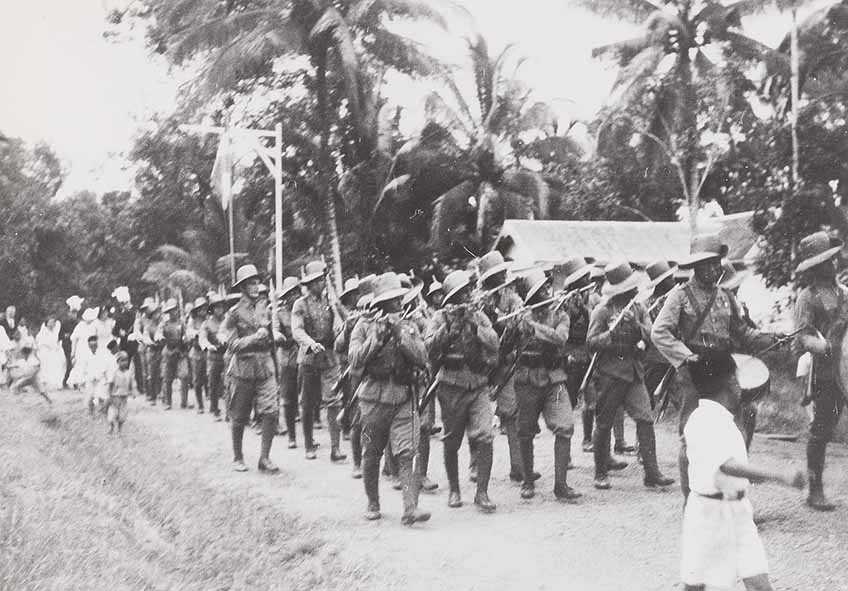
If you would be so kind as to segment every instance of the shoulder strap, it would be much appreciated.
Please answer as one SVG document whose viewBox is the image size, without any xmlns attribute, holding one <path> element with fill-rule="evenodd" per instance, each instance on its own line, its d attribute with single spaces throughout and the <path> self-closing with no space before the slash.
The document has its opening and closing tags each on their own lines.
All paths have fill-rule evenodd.
<svg viewBox="0 0 848 591">
<path fill-rule="evenodd" d="M 683 289 L 696 313 L 696 317 L 695 322 L 686 338 L 687 341 L 691 341 L 697 334 L 710 311 L 714 303 L 720 288 L 717 288 L 711 296 L 705 308 L 701 311 L 690 285 L 688 285 Z"/>
</svg>

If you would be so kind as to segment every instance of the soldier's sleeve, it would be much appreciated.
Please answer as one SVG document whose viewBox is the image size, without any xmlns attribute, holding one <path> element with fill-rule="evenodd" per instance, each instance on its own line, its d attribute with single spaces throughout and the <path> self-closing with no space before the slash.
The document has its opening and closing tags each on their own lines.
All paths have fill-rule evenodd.
<svg viewBox="0 0 848 591">
<path fill-rule="evenodd" d="M 740 344 L 743 348 L 753 352 L 760 350 L 769 346 L 775 342 L 775 337 L 770 333 L 766 333 L 750 326 L 743 314 L 741 305 L 737 299 L 730 291 L 723 290 L 729 299 L 731 306 L 730 330 L 732 340 Z"/>
<path fill-rule="evenodd" d="M 340 354 L 344 354 L 348 351 L 349 347 L 349 332 L 347 329 L 347 325 L 349 324 L 349 320 L 346 320 L 342 330 L 338 334 L 334 342 L 334 351 Z"/>
<path fill-rule="evenodd" d="M 431 359 L 440 355 L 445 345 L 447 336 L 447 324 L 444 310 L 438 310 L 433 316 L 429 324 L 427 332 L 425 336 L 425 346 Z"/>
<path fill-rule="evenodd" d="M 604 350 L 608 348 L 612 345 L 611 333 L 608 329 L 609 322 L 611 315 L 609 308 L 605 305 L 597 305 L 591 311 L 586 341 L 588 349 L 594 352 Z"/>
<path fill-rule="evenodd" d="M 795 303 L 794 314 L 795 329 L 801 331 L 796 338 L 796 344 L 801 352 L 809 352 L 817 354 L 825 354 L 827 351 L 827 343 L 818 332 L 814 325 L 814 308 L 812 294 L 810 290 L 805 288 L 799 295 Z"/>
<path fill-rule="evenodd" d="M 410 363 L 418 367 L 422 367 L 426 366 L 427 360 L 427 354 L 422 336 L 414 322 L 408 321 L 403 323 L 398 328 L 398 345 L 405 359 Z"/>
<path fill-rule="evenodd" d="M 365 319 L 359 319 L 355 325 L 352 332 L 348 349 L 348 362 L 350 367 L 355 370 L 362 370 L 381 345 L 374 330 L 369 330 L 370 326 L 370 322 L 366 322 Z"/>
<path fill-rule="evenodd" d="M 653 325 L 650 338 L 652 343 L 660 354 L 673 366 L 677 368 L 681 366 L 687 358 L 693 353 L 677 335 L 677 329 L 685 295 L 684 289 L 675 289 L 666 299 Z"/>
<path fill-rule="evenodd" d="M 640 303 L 636 303 L 634 307 L 636 313 L 636 317 L 639 324 L 641 334 L 643 341 L 647 344 L 651 344 L 651 338 L 652 324 L 646 307 Z"/>
<path fill-rule="evenodd" d="M 477 311 L 475 314 L 475 320 L 477 323 L 477 336 L 485 352 L 490 355 L 497 356 L 499 349 L 499 338 L 490 321 L 484 313 Z"/>
<path fill-rule="evenodd" d="M 219 329 L 218 338 L 221 343 L 225 343 L 228 349 L 233 353 L 237 353 L 244 350 L 249 347 L 256 344 L 260 340 L 257 332 L 243 337 L 238 337 L 237 324 L 237 308 L 233 308 L 227 312 L 227 314 Z"/>
<path fill-rule="evenodd" d="M 534 322 L 533 325 L 535 332 L 535 337 L 541 341 L 559 347 L 565 347 L 567 343 L 570 329 L 570 318 L 568 314 L 561 311 L 556 313 L 556 321 L 557 323 L 555 327 L 550 327 L 543 324 Z"/>
<path fill-rule="evenodd" d="M 307 347 L 313 346 L 315 342 L 305 330 L 305 325 L 306 303 L 302 298 L 295 301 L 293 306 L 291 315 L 292 335 L 294 339 L 299 345 Z"/>
</svg>

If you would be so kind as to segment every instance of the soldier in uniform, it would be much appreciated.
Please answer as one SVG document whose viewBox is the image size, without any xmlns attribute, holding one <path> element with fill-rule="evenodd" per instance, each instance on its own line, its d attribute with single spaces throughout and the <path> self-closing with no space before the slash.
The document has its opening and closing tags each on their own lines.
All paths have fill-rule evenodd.
<svg viewBox="0 0 848 591">
<path fill-rule="evenodd" d="M 444 296 L 444 291 L 442 283 L 434 280 L 429 286 L 427 291 L 426 300 L 431 311 L 434 312 L 441 307 Z"/>
<path fill-rule="evenodd" d="M 801 261 L 796 268 L 796 274 L 806 285 L 799 293 L 795 306 L 795 329 L 801 330 L 795 342 L 801 353 L 808 352 L 813 355 L 811 385 L 808 392 L 813 404 L 813 416 L 807 448 L 807 463 L 809 483 L 808 505 L 815 510 L 830 511 L 836 507 L 824 494 L 823 483 L 826 449 L 845 405 L 839 382 L 838 365 L 841 346 L 848 310 L 848 289 L 836 279 L 838 256 L 843 245 L 842 241 L 831 237 L 825 232 L 818 232 L 801 239 L 797 251 L 797 258 Z"/>
<path fill-rule="evenodd" d="M 360 280 L 353 278 L 348 279 L 346 286 L 340 299 L 347 312 L 342 329 L 337 336 L 334 345 L 334 349 L 338 355 L 343 377 L 337 385 L 338 394 L 342 396 L 345 406 L 350 405 L 346 419 L 341 427 L 349 433 L 353 463 L 352 477 L 356 479 L 362 478 L 362 445 L 361 436 L 362 432 L 358 402 L 351 400 L 356 386 L 361 379 L 349 364 L 349 353 L 350 339 L 353 329 L 360 318 L 370 313 L 368 309 L 372 300 L 376 275 L 369 275 Z M 353 296 L 357 296 L 354 305 L 350 304 Z"/>
<path fill-rule="evenodd" d="M 327 405 L 327 416 L 331 442 L 331 462 L 343 461 L 347 456 L 340 451 L 341 432 L 336 418 L 342 403 L 334 399 L 332 389 L 339 376 L 338 362 L 334 350 L 334 310 L 326 292 L 325 264 L 319 260 L 307 264 L 302 274 L 301 283 L 305 291 L 304 295 L 294 302 L 292 313 L 292 335 L 299 345 L 298 366 L 301 394 L 302 421 L 307 459 L 317 459 L 316 448 L 313 440 L 314 414 L 316 406 L 322 399 Z"/>
<path fill-rule="evenodd" d="M 225 345 L 218 340 L 218 334 L 226 313 L 226 303 L 223 297 L 216 294 L 211 294 L 208 303 L 208 314 L 202 325 L 199 338 L 206 353 L 206 388 L 209 399 L 210 411 L 217 421 L 221 421 L 220 402 L 224 395 L 224 353 Z"/>
<path fill-rule="evenodd" d="M 650 281 L 646 289 L 651 291 L 645 303 L 651 324 L 655 321 L 668 294 L 675 286 L 674 275 L 677 266 L 664 260 L 658 260 L 648 265 L 645 270 Z M 651 345 L 646 351 L 645 364 L 645 383 L 651 398 L 651 408 L 655 407 L 656 402 L 653 398 L 654 392 L 670 366 L 664 357 L 657 351 L 656 347 Z"/>
<path fill-rule="evenodd" d="M 298 370 L 297 363 L 298 347 L 292 333 L 291 311 L 295 300 L 300 296 L 300 282 L 297 277 L 289 276 L 284 279 L 278 295 L 279 302 L 278 311 L 279 334 L 275 336 L 276 353 L 279 376 L 280 399 L 282 403 L 285 423 L 285 430 L 288 436 L 288 449 L 297 449 L 296 434 L 296 423 L 298 412 Z"/>
<path fill-rule="evenodd" d="M 569 332 L 569 313 L 554 304 L 538 307 L 523 315 L 517 328 L 520 349 L 515 376 L 515 386 L 518 408 L 518 433 L 524 478 L 521 488 L 521 497 L 527 500 L 535 496 L 534 457 L 534 440 L 540 414 L 544 417 L 545 423 L 554 436 L 554 493 L 557 500 L 570 501 L 583 496 L 567 485 L 567 473 L 571 455 L 570 449 L 573 432 L 573 410 L 566 385 L 567 378 L 564 368 Z M 540 269 L 534 269 L 525 277 L 528 288 L 524 302 L 529 306 L 551 299 L 551 279 Z"/>
<path fill-rule="evenodd" d="M 510 462 L 509 478 L 514 482 L 522 482 L 524 478 L 522 461 L 516 421 L 518 413 L 514 378 L 504 375 L 515 360 L 517 341 L 517 326 L 519 321 L 517 317 L 504 322 L 498 322 L 498 318 L 515 312 L 523 306 L 523 302 L 516 292 L 514 285 L 516 278 L 508 275 L 508 265 L 499 251 L 492 251 L 481 257 L 478 265 L 479 281 L 479 302 L 499 337 L 500 346 L 498 364 L 490 379 L 491 383 L 497 388 L 506 379 L 496 397 L 496 414 L 507 437 Z M 473 449 L 471 454 L 476 455 Z"/>
<path fill-rule="evenodd" d="M 200 338 L 208 311 L 208 300 L 202 296 L 195 299 L 192 305 L 186 325 L 185 333 L 187 344 L 189 348 L 188 355 L 196 402 L 198 406 L 198 414 L 204 414 L 204 392 L 208 393 L 206 386 L 207 381 L 206 352 L 204 345 Z"/>
<path fill-rule="evenodd" d="M 651 331 L 651 341 L 663 357 L 677 370 L 675 388 L 683 397 L 678 430 L 681 435 L 691 412 L 698 406 L 698 395 L 686 365 L 697 361 L 700 353 L 728 353 L 739 347 L 757 350 L 773 344 L 776 335 L 761 333 L 749 327 L 742 317 L 732 294 L 718 287 L 722 272 L 721 260 L 728 252 L 717 235 L 699 235 L 693 239 L 690 257 L 679 263 L 678 268 L 693 269 L 693 277 L 668 295 Z M 685 444 L 683 439 L 679 456 L 681 489 L 686 499 L 689 493 L 688 466 Z M 734 400 L 739 398 L 739 386 L 734 373 L 721 379 L 724 386 L 735 390 Z"/>
<path fill-rule="evenodd" d="M 417 413 L 417 401 L 413 388 L 414 373 L 423 369 L 426 364 L 426 353 L 421 335 L 413 322 L 401 318 L 402 297 L 406 292 L 395 273 L 385 273 L 377 278 L 372 305 L 379 311 L 375 317 L 363 317 L 357 322 L 350 339 L 349 359 L 352 367 L 363 379 L 357 390 L 362 423 L 363 457 L 363 480 L 368 503 L 365 519 L 372 520 L 381 518 L 378 485 L 380 459 L 388 443 L 397 459 L 403 491 L 403 509 L 402 524 L 408 525 L 429 520 L 431 514 L 418 508 L 420 477 L 413 468 L 420 428 Z"/>
<path fill-rule="evenodd" d="M 675 481 L 661 474 L 657 463 L 655 434 L 648 393 L 644 383 L 643 355 L 650 341 L 651 325 L 644 307 L 635 300 L 641 279 L 625 261 L 608 265 L 605 270 L 606 282 L 601 293 L 606 298 L 592 311 L 587 338 L 589 349 L 599 353 L 597 372 L 598 402 L 594 437 L 595 477 L 594 487 L 603 490 L 611 488 L 607 473 L 610 434 L 617 411 L 622 405 L 636 423 L 637 434 L 644 467 L 644 483 L 646 487 L 667 486 Z"/>
<path fill-rule="evenodd" d="M 164 404 L 166 410 L 170 410 L 172 406 L 172 392 L 173 382 L 177 377 L 180 362 L 183 356 L 184 341 L 185 331 L 179 316 L 179 306 L 176 299 L 170 298 L 163 306 L 163 312 L 166 316 L 165 321 L 159 326 L 159 333 L 164 346 L 162 353 L 161 374 Z M 181 408 L 186 409 L 188 405 L 188 386 L 187 381 L 180 379 Z"/>
<path fill-rule="evenodd" d="M 488 394 L 488 374 L 498 362 L 499 344 L 498 337 L 487 316 L 470 304 L 471 282 L 469 274 L 464 271 L 454 271 L 445 278 L 444 289 L 446 293 L 442 308 L 435 313 L 430 323 L 426 340 L 431 369 L 436 375 L 438 397 L 445 427 L 444 444 L 444 460 L 450 488 L 448 506 L 454 508 L 462 506 L 458 473 L 458 452 L 466 431 L 470 441 L 475 442 L 478 467 L 477 489 L 474 502 L 481 511 L 491 513 L 497 509 L 487 495 L 493 456 L 493 413 Z"/>
<path fill-rule="evenodd" d="M 241 298 L 235 306 L 228 311 L 219 331 L 218 340 L 226 346 L 231 355 L 227 370 L 231 385 L 231 397 L 229 401 L 229 411 L 232 425 L 233 465 L 235 471 L 243 472 L 247 470 L 243 457 L 243 435 L 254 404 L 261 418 L 261 447 L 258 469 L 263 472 L 274 473 L 280 471 L 269 457 L 272 444 L 277 429 L 279 410 L 273 355 L 273 340 L 270 307 L 261 299 L 259 294 L 260 276 L 254 265 L 243 265 L 238 270 L 233 288 L 241 291 Z"/>
</svg>

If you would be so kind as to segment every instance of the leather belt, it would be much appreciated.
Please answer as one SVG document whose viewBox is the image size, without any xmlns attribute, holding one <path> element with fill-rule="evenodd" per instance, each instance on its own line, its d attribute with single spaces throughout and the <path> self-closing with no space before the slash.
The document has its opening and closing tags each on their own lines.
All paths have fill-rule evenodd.
<svg viewBox="0 0 848 591">
<path fill-rule="evenodd" d="M 707 495 L 699 493 L 695 493 L 699 496 L 710 499 L 715 500 L 720 500 L 737 501 L 741 500 L 745 498 L 745 491 L 739 491 L 734 494 L 716 493 Z"/>
</svg>

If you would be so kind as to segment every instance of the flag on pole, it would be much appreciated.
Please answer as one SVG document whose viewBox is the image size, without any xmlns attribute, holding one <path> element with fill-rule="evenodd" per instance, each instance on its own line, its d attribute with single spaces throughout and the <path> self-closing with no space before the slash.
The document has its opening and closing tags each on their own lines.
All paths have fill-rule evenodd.
<svg viewBox="0 0 848 591">
<path fill-rule="evenodd" d="M 225 211 L 228 208 L 232 197 L 232 174 L 233 160 L 230 135 L 225 131 L 221 137 L 212 171 L 211 180 L 212 188 L 221 200 L 222 206 Z"/>
</svg>

